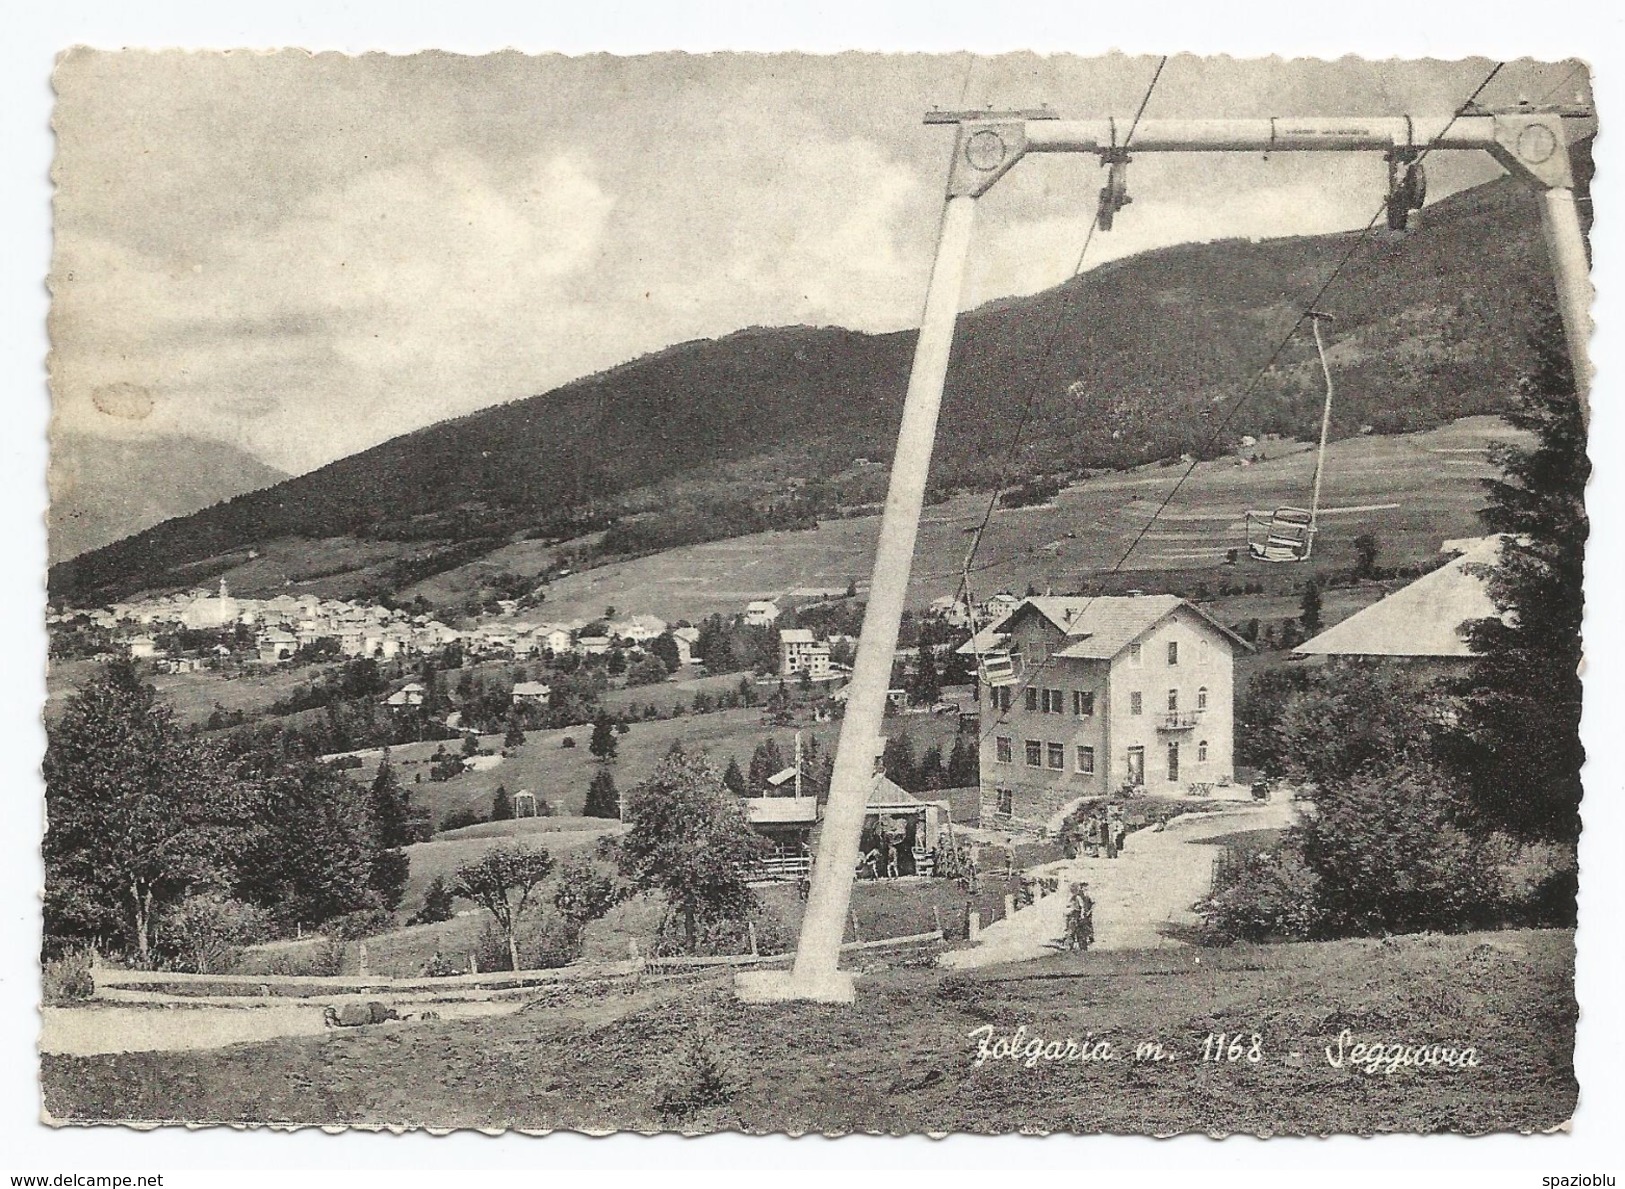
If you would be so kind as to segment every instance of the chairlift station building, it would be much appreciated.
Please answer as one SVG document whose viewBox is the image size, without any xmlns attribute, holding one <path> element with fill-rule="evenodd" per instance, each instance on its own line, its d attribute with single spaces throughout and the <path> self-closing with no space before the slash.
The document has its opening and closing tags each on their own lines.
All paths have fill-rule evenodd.
<svg viewBox="0 0 1625 1189">
<path fill-rule="evenodd" d="M 981 719 L 980 772 L 983 823 L 1052 829 L 1078 799 L 1116 794 L 1127 786 L 1162 795 L 1189 794 L 1193 785 L 1229 784 L 1233 779 L 1234 651 L 1250 646 L 1193 605 L 1171 594 L 1121 597 L 1032 597 L 958 650 L 979 657 L 1008 653 L 1010 675 L 1002 685 L 983 680 L 978 693 Z"/>
</svg>

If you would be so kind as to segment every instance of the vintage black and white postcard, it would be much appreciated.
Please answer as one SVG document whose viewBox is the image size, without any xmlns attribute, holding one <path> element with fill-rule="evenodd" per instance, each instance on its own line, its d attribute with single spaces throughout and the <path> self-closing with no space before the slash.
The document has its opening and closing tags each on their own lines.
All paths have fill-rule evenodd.
<svg viewBox="0 0 1625 1189">
<path fill-rule="evenodd" d="M 41 1099 L 46 1121 L 752 1133 L 1541 1133 L 1575 1113 L 1576 954 L 1590 313 L 1592 74 L 1582 61 L 903 55 L 407 56 L 74 50 L 56 64 L 52 421 Z"/>
</svg>

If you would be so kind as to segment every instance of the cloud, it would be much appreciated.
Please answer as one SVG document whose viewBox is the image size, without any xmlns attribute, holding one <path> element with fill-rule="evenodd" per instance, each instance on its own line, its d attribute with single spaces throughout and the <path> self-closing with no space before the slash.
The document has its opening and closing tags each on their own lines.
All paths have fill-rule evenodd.
<svg viewBox="0 0 1625 1189">
<path fill-rule="evenodd" d="M 300 470 L 410 427 L 518 393 L 553 342 L 579 328 L 572 279 L 594 266 L 614 204 L 585 161 L 568 153 L 535 160 L 505 175 L 469 155 L 451 152 L 414 164 L 374 170 L 297 203 L 279 223 L 218 238 L 188 264 L 162 261 L 105 240 L 79 238 L 58 254 L 56 326 L 58 414 L 66 426 L 119 432 L 85 395 L 122 382 L 150 394 L 157 408 L 140 429 L 204 431 L 247 441 L 278 464 Z M 267 424 L 271 406 L 290 410 L 280 424 Z"/>
</svg>

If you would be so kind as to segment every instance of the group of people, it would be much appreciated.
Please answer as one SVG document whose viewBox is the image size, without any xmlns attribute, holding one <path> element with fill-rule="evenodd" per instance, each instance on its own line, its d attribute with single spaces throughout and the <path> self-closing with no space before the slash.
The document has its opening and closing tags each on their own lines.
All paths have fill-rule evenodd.
<svg viewBox="0 0 1625 1189">
<path fill-rule="evenodd" d="M 1106 858 L 1115 859 L 1122 850 L 1126 839 L 1126 826 L 1121 816 L 1104 815 L 1090 815 L 1082 824 L 1081 851 L 1090 857 L 1098 857 L 1103 853 Z"/>
<path fill-rule="evenodd" d="M 878 879 L 883 866 L 886 879 L 896 879 L 900 877 L 899 862 L 899 847 L 897 841 L 887 835 L 880 846 L 872 848 L 865 853 L 860 860 L 857 873 L 860 878 Z"/>
</svg>

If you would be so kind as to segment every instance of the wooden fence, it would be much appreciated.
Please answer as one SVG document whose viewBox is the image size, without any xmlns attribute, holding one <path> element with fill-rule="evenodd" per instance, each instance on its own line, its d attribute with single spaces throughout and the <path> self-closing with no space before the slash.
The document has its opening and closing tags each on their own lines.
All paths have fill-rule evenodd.
<svg viewBox="0 0 1625 1189">
<path fill-rule="evenodd" d="M 179 1002 L 226 1005 L 280 998 L 391 996 L 421 1000 L 489 997 L 492 993 L 610 980 L 634 980 L 646 974 L 672 975 L 732 967 L 748 967 L 794 960 L 794 951 L 772 955 L 749 954 L 709 956 L 634 957 L 622 962 L 582 964 L 552 969 L 490 972 L 434 977 L 197 974 L 193 973 L 129 970 L 93 965 L 94 997 L 108 1001 L 135 1002 Z M 942 942 L 944 934 L 938 931 L 842 945 L 843 953 L 906 948 Z M 204 993 L 186 994 L 186 987 L 197 988 Z M 222 993 L 208 994 L 203 988 L 220 988 Z"/>
</svg>

